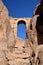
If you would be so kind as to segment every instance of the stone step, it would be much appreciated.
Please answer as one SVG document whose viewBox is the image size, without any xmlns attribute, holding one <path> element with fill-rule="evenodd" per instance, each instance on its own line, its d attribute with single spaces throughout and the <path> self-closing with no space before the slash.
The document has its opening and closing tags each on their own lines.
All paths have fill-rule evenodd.
<svg viewBox="0 0 43 65">
<path fill-rule="evenodd" d="M 15 53 L 10 53 L 5 56 L 9 58 L 7 59 L 11 59 L 12 60 L 16 58 L 22 58 L 23 59 L 30 58 L 30 54 L 27 53 L 17 54 L 14 52 Z"/>
<path fill-rule="evenodd" d="M 22 53 L 23 49 L 21 48 L 15 48 L 15 53 Z"/>
<path fill-rule="evenodd" d="M 8 62 L 10 63 L 8 64 L 13 65 L 30 65 L 30 61 L 27 59 L 16 59 Z"/>
</svg>

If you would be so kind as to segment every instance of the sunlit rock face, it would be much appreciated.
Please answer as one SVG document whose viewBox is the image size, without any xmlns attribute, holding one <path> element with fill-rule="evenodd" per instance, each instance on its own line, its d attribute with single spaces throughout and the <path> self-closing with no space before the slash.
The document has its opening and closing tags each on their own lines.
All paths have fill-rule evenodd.
<svg viewBox="0 0 43 65">
<path fill-rule="evenodd" d="M 36 64 L 40 65 L 38 64 L 43 65 L 43 5 L 41 3 L 39 4 L 38 5 L 34 11 L 34 15 L 33 13 L 34 16 L 31 18 L 13 18 L 8 15 L 8 11 L 6 7 L 2 1 L 3 0 L 0 0 L 0 65 L 38 65 Z M 26 29 L 26 39 L 24 40 L 17 36 L 18 28 L 18 22 L 20 24 L 21 23 L 25 25 Z"/>
<path fill-rule="evenodd" d="M 3 18 L 6 18 L 8 16 L 8 10 L 7 9 L 2 2 L 2 0 L 0 0 L 0 14 Z M 6 17 L 5 17 L 5 16 L 6 16 Z"/>
</svg>

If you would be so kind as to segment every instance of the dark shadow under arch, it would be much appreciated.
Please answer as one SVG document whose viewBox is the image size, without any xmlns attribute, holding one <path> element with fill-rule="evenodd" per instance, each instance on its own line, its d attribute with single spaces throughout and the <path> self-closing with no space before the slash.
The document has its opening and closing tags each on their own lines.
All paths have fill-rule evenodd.
<svg viewBox="0 0 43 65">
<path fill-rule="evenodd" d="M 26 38 L 26 22 L 24 20 L 20 20 L 20 22 L 19 20 L 17 25 L 18 25 L 17 35 L 18 37 L 23 39 L 24 41 Z"/>
</svg>

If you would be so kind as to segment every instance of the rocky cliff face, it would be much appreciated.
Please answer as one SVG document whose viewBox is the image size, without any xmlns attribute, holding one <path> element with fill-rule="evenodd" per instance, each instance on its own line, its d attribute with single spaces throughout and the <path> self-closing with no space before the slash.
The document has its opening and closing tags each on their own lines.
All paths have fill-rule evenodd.
<svg viewBox="0 0 43 65">
<path fill-rule="evenodd" d="M 38 24 L 36 28 L 36 26 L 37 22 L 36 24 L 38 17 L 39 17 L 38 23 L 40 19 L 41 23 L 42 22 L 43 18 L 41 21 L 39 15 L 36 15 L 35 13 L 38 13 L 36 11 L 37 9 L 35 9 L 34 16 L 32 17 L 34 18 L 15 18 L 9 17 L 7 8 L 5 6 L 2 2 L 2 0 L 0 0 L 0 65 L 38 65 L 36 64 L 40 65 L 38 64 L 43 65 L 43 50 L 42 52 L 43 46 L 43 30 L 42 32 L 43 25 L 41 24 L 41 28 L 39 24 Z M 26 26 L 26 29 L 27 37 L 25 41 L 21 39 L 18 37 L 17 36 L 17 31 L 18 23 L 22 23 L 20 22 L 25 22 Z M 37 7 L 38 8 L 39 4 Z M 39 31 L 38 29 L 39 27 Z M 42 35 L 40 34 L 42 33 Z M 39 43 L 38 41 L 39 39 Z M 39 44 L 40 42 L 40 46 Z M 41 33 L 40 32 L 41 30 Z M 41 38 L 40 36 L 41 35 Z"/>
</svg>

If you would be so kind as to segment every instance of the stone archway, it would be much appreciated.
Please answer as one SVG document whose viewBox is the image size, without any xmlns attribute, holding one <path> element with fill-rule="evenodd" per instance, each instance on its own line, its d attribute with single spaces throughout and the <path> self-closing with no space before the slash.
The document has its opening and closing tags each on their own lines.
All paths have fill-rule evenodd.
<svg viewBox="0 0 43 65">
<path fill-rule="evenodd" d="M 17 36 L 23 39 L 24 41 L 26 38 L 26 22 L 23 20 L 19 20 L 21 21 L 18 21 L 17 27 L 18 25 L 17 29 L 18 28 L 17 32 Z"/>
</svg>

